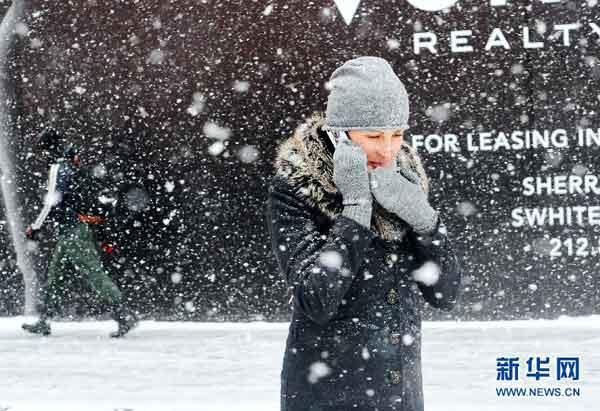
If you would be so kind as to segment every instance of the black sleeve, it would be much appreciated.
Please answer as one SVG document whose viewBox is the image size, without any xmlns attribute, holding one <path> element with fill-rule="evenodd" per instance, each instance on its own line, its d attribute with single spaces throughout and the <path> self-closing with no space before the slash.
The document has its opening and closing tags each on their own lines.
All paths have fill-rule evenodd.
<svg viewBox="0 0 600 411">
<path fill-rule="evenodd" d="M 267 208 L 267 217 L 271 238 L 272 249 L 280 269 L 288 284 L 293 290 L 295 308 L 299 309 L 316 323 L 325 324 L 336 314 L 340 305 L 363 261 L 365 252 L 374 236 L 370 230 L 351 219 L 341 216 L 335 218 L 331 227 L 325 234 L 318 229 L 315 217 L 317 211 L 308 206 L 286 181 L 280 177 L 275 177 L 270 187 Z"/>
<path fill-rule="evenodd" d="M 409 235 L 419 266 L 421 266 L 427 262 L 434 262 L 439 268 L 439 278 L 433 285 L 426 285 L 421 282 L 417 283 L 426 301 L 434 307 L 443 309 L 449 311 L 454 307 L 459 296 L 459 292 L 462 278 L 462 267 L 450 244 L 447 234 L 446 228 L 440 216 L 435 229 L 431 235 L 419 235 L 411 230 Z"/>
</svg>

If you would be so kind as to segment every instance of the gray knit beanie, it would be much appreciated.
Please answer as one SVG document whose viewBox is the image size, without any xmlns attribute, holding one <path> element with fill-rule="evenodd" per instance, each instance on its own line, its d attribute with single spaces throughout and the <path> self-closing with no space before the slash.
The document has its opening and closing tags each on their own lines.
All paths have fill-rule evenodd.
<svg viewBox="0 0 600 411">
<path fill-rule="evenodd" d="M 378 57 L 364 56 L 347 61 L 334 71 L 330 79 L 331 90 L 328 97 L 326 113 L 326 122 L 322 129 L 336 131 L 358 129 L 408 129 L 409 105 L 407 92 L 403 84 L 387 61 Z"/>
</svg>

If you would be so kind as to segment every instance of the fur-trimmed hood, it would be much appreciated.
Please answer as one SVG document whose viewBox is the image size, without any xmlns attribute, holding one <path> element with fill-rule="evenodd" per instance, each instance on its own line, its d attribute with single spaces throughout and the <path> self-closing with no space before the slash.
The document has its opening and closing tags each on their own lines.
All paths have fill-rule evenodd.
<svg viewBox="0 0 600 411">
<path fill-rule="evenodd" d="M 286 179 L 309 204 L 331 218 L 343 212 L 342 198 L 333 181 L 333 155 L 327 147 L 326 136 L 321 128 L 325 121 L 323 114 L 316 113 L 302 125 L 298 127 L 292 136 L 280 145 L 275 164 L 276 173 Z M 372 230 L 385 240 L 393 240 L 400 241 L 410 228 L 405 222 L 376 203 L 374 203 L 374 210 L 371 225 Z M 427 194 L 429 189 L 428 179 L 417 153 L 411 146 L 404 143 L 397 159 L 398 166 L 411 170 L 419 176 L 420 183 Z"/>
</svg>

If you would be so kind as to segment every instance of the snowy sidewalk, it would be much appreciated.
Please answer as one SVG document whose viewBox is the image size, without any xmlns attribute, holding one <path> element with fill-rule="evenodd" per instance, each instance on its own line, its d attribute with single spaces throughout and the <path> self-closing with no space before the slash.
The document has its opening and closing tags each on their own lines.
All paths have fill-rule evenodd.
<svg viewBox="0 0 600 411">
<path fill-rule="evenodd" d="M 47 338 L 26 335 L 19 327 L 25 318 L 0 318 L 0 411 L 125 411 L 219 411 L 232 410 L 255 411 L 279 411 L 279 375 L 287 325 L 282 323 L 234 323 L 144 322 L 124 340 L 112 340 L 106 335 L 116 327 L 114 322 L 53 322 L 53 337 Z M 479 322 L 424 322 L 423 358 L 426 411 L 513 410 L 565 411 L 596 410 L 600 401 L 600 316 L 549 321 Z M 537 382 L 525 376 L 527 369 L 526 360 L 529 356 L 550 357 L 552 363 L 559 356 L 574 356 L 580 359 L 580 381 L 557 381 L 553 367 L 551 377 Z M 495 387 L 526 387 L 579 387 L 581 395 L 577 397 L 497 397 Z M 496 357 L 516 356 L 520 358 L 519 381 L 496 383 Z"/>
</svg>

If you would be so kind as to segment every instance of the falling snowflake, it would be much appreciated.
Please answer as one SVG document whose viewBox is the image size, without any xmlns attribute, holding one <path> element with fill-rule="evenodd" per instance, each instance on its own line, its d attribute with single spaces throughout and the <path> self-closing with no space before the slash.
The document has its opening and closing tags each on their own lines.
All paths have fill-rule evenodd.
<svg viewBox="0 0 600 411">
<path fill-rule="evenodd" d="M 320 379 L 330 374 L 331 370 L 327 364 L 323 362 L 316 362 L 311 364 L 308 377 L 308 381 L 312 384 L 316 384 Z"/>
<path fill-rule="evenodd" d="M 338 252 L 334 251 L 328 251 L 321 253 L 319 259 L 320 263 L 329 269 L 336 270 L 340 268 L 343 262 L 342 256 Z"/>
<path fill-rule="evenodd" d="M 440 274 L 440 267 L 432 261 L 426 261 L 422 266 L 415 270 L 412 274 L 414 280 L 422 283 L 428 286 L 434 285 L 438 281 Z"/>
</svg>

